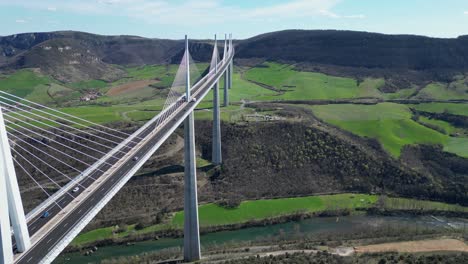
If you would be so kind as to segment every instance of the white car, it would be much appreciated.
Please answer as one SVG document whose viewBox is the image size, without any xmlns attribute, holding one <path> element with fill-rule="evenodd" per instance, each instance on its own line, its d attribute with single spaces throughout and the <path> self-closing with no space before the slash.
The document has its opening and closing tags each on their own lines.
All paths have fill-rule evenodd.
<svg viewBox="0 0 468 264">
<path fill-rule="evenodd" d="M 138 161 L 139 157 L 138 159 L 138 156 L 134 156 L 136 157 L 133 157 L 133 161 Z"/>
<path fill-rule="evenodd" d="M 196 102 L 197 100 L 196 96 L 195 98 L 194 96 L 192 99 L 191 97 L 191 102 Z"/>
<path fill-rule="evenodd" d="M 79 187 L 75 187 L 72 191 L 74 193 L 78 192 L 79 191 Z"/>
</svg>

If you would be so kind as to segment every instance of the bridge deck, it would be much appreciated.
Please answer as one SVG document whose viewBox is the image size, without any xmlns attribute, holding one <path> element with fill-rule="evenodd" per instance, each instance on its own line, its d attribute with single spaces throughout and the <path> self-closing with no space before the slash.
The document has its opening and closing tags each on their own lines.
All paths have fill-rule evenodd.
<svg viewBox="0 0 468 264">
<path fill-rule="evenodd" d="M 234 54 L 230 54 L 229 58 L 225 61 L 221 60 L 218 73 L 209 75 L 193 86 L 191 90 L 192 96 L 198 99 L 194 102 L 187 102 L 180 100 L 172 105 L 174 112 L 163 121 L 158 130 L 155 129 L 157 119 L 134 138 L 142 138 L 140 142 L 131 141 L 126 145 L 132 148 L 125 156 L 120 151 L 106 161 L 114 165 L 103 164 L 98 168 L 106 173 L 95 170 L 91 175 L 96 181 L 91 178 L 87 178 L 80 182 L 83 187 L 78 192 L 74 194 L 75 198 L 66 193 L 59 197 L 58 202 L 59 206 L 54 203 L 42 212 L 48 211 L 51 216 L 47 218 L 36 217 L 28 222 L 28 226 L 32 239 L 32 246 L 27 252 L 15 254 L 15 263 L 39 263 L 50 254 L 53 250 L 65 248 L 67 241 L 72 239 L 65 240 L 67 235 L 79 226 L 84 226 L 82 222 L 89 215 L 98 212 L 92 212 L 94 207 L 102 200 L 109 196 L 113 196 L 123 185 L 144 163 L 182 122 L 189 113 L 193 111 L 213 86 L 221 77 L 228 68 Z M 134 161 L 132 157 L 139 157 L 138 162 Z"/>
</svg>

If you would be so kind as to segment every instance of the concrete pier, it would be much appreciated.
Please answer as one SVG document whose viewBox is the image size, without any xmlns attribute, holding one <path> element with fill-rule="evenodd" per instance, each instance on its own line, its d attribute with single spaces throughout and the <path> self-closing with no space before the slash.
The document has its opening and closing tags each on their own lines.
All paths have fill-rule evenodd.
<svg viewBox="0 0 468 264">
<path fill-rule="evenodd" d="M 185 174 L 184 190 L 184 260 L 190 262 L 199 260 L 201 258 L 199 229 L 198 206 L 197 187 L 196 164 L 195 136 L 194 125 L 194 115 L 192 111 L 187 117 L 184 122 L 184 176 Z M 191 99 L 190 88 L 189 54 L 187 35 L 186 37 L 186 61 L 185 61 L 187 69 L 186 76 L 186 96 L 188 103 Z"/>
<path fill-rule="evenodd" d="M 213 88 L 213 126 L 212 157 L 212 163 L 219 166 L 222 162 L 221 151 L 221 138 L 220 117 L 220 113 L 219 90 L 219 82 L 216 82 Z M 216 35 L 215 37 L 215 42 L 214 47 L 215 51 L 213 54 L 217 55 L 216 48 L 217 50 L 217 46 Z M 218 61 L 216 61 L 215 73 L 218 73 Z"/>
</svg>

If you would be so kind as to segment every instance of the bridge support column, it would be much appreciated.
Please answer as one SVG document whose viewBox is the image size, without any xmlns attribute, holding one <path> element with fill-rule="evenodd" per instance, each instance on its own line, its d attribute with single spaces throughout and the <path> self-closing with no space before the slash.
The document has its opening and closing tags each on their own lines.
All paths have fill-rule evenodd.
<svg viewBox="0 0 468 264">
<path fill-rule="evenodd" d="M 229 105 L 229 94 L 228 89 L 230 88 L 229 85 L 229 79 L 230 73 L 227 69 L 224 75 L 224 107 L 230 106 Z"/>
<path fill-rule="evenodd" d="M 195 142 L 194 119 L 194 113 L 192 111 L 184 121 L 184 163 L 185 161 L 184 170 L 185 177 L 184 190 L 184 260 L 190 262 L 199 260 L 201 258 L 199 228 L 198 207 L 197 188 L 196 165 Z M 190 87 L 189 54 L 187 35 L 185 39 L 186 45 L 186 96 L 187 100 L 189 103 L 191 98 Z"/>
<path fill-rule="evenodd" d="M 0 173 L 5 181 L 7 199 L 9 214 L 5 215 L 6 217 L 10 217 L 13 228 L 17 249 L 20 253 L 26 251 L 30 246 L 30 240 L 23 207 L 16 175 L 14 168 L 14 165 L 9 142 L 7 136 L 3 115 L 0 108 L 0 150 L 1 154 L 0 159 Z M 4 218 L 4 215 L 0 216 Z"/>
<path fill-rule="evenodd" d="M 216 165 L 220 165 L 222 163 L 221 144 L 221 133 L 220 114 L 219 91 L 219 83 L 216 83 L 213 90 L 213 131 L 212 154 L 212 163 Z"/>
<path fill-rule="evenodd" d="M 228 81 L 229 85 L 228 86 L 230 90 L 232 87 L 232 83 L 233 67 L 233 61 L 231 61 L 229 68 L 229 79 Z"/>
<path fill-rule="evenodd" d="M 228 86 L 230 90 L 232 88 L 232 84 L 233 68 L 233 61 L 232 59 L 229 66 L 228 66 L 229 68 L 228 73 L 229 71 L 229 75 L 228 80 L 229 84 Z M 230 53 L 234 52 L 232 41 L 232 34 L 230 34 L 229 37 L 229 51 Z"/>
<path fill-rule="evenodd" d="M 194 115 L 192 111 L 186 119 L 184 123 L 185 159 L 185 175 L 184 198 L 184 259 L 187 261 L 195 261 L 201 259 L 200 245 L 198 213 L 197 183 L 196 168 L 195 144 L 194 131 Z"/>
<path fill-rule="evenodd" d="M 220 117 L 220 113 L 219 90 L 219 82 L 216 82 L 213 88 L 213 130 L 212 153 L 212 163 L 219 166 L 222 162 L 221 151 L 221 138 Z M 214 49 L 215 49 L 213 53 L 215 57 L 215 73 L 218 73 L 217 46 L 216 35 L 215 37 L 215 42 Z"/>
<path fill-rule="evenodd" d="M 223 94 L 224 102 L 224 107 L 227 107 L 229 104 L 229 95 L 228 91 L 229 87 L 229 68 L 225 71 L 224 76 L 224 96 Z M 227 35 L 226 33 L 225 38 L 224 49 L 223 58 L 224 62 L 228 57 L 228 40 Z"/>
</svg>

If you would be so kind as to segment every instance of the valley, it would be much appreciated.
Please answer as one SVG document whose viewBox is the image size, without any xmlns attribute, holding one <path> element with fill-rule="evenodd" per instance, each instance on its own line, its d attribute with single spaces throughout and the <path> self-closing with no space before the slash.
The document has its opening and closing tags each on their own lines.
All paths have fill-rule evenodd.
<svg viewBox="0 0 468 264">
<path fill-rule="evenodd" d="M 209 236 L 224 232 L 241 232 L 263 226 L 292 225 L 306 221 L 321 221 L 327 217 L 407 217 L 467 217 L 468 125 L 468 71 L 463 71 L 463 65 L 443 76 L 438 76 L 430 70 L 416 70 L 413 64 L 403 76 L 391 65 L 387 68 L 382 61 L 363 62 L 360 66 L 350 65 L 348 60 L 339 62 L 304 60 L 276 51 L 276 58 L 254 58 L 250 56 L 253 43 L 261 40 L 255 38 L 238 42 L 239 59 L 234 62 L 233 87 L 229 92 L 230 106 L 221 108 L 224 163 L 219 166 L 211 165 L 212 91 L 195 111 L 200 221 L 201 230 Z M 34 63 L 15 68 L 11 66 L 1 68 L 0 90 L 121 131 L 131 132 L 160 112 L 177 73 L 178 41 L 170 41 L 158 53 L 146 57 L 136 51 L 137 57 L 114 56 L 102 47 L 89 52 L 102 59 L 98 63 L 101 74 L 94 75 L 80 67 L 52 74 L 59 67 L 48 64 L 44 67 Z M 63 258 L 87 259 L 81 255 L 94 247 L 117 247 L 127 243 L 149 243 L 157 237 L 161 242 L 153 247 L 163 249 L 178 247 L 183 225 L 183 149 L 179 147 L 183 134 L 180 128 L 71 244 Z M 31 199 L 24 202 L 27 209 L 33 208 L 44 196 L 25 175 L 19 174 L 22 195 Z M 208 43 L 196 42 L 192 48 L 197 69 L 192 77 L 193 82 L 206 72 Z M 423 234 L 435 237 L 446 235 L 457 238 L 467 236 L 464 227 L 445 230 L 431 230 Z M 35 43 L 20 56 L 43 56 L 44 48 L 34 54 L 45 43 Z M 31 122 L 32 115 L 17 116 L 17 125 Z M 160 40 L 143 40 L 128 45 L 145 46 Z M 66 44 L 76 51 L 74 40 L 66 33 Z M 47 40 L 52 46 L 64 36 Z M 64 178 L 51 172 L 51 177 L 60 182 Z M 76 32 L 78 39 L 94 37 Z M 58 124 L 50 123 L 46 128 L 52 130 Z M 45 184 L 50 192 L 56 191 L 55 187 Z M 126 256 L 141 254 L 147 251 L 136 251 Z M 225 246 L 216 245 L 215 251 Z M 112 257 L 108 254 L 100 260 Z"/>
</svg>

